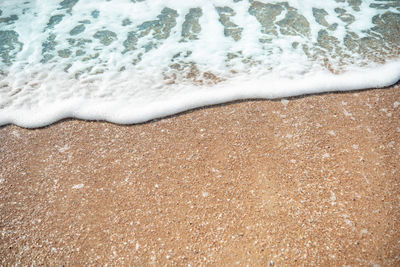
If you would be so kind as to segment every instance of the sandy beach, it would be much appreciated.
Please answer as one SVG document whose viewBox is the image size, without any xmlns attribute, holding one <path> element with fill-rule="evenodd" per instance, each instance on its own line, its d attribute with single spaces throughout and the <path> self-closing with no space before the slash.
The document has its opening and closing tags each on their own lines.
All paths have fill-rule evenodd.
<svg viewBox="0 0 400 267">
<path fill-rule="evenodd" d="M 312 265 L 325 266 L 400 266 L 400 85 L 389 88 L 345 93 L 333 93 L 279 100 L 243 101 L 200 109 L 143 124 L 126 126 L 102 122 L 66 120 L 44 128 L 31 130 L 9 125 L 0 128 L 0 264 L 5 266 L 24 265 L 76 266 L 81 265 L 151 265 L 280 266 Z"/>
</svg>

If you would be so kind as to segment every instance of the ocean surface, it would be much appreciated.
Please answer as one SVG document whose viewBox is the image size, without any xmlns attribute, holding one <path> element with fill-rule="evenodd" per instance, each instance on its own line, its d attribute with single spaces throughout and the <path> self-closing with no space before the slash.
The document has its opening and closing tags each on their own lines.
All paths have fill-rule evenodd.
<svg viewBox="0 0 400 267">
<path fill-rule="evenodd" d="M 41 127 L 67 117 L 115 122 L 125 124 L 142 122 L 201 106 L 248 98 L 276 98 L 323 92 L 383 87 L 396 83 L 400 78 L 400 0 L 292 0 L 286 1 L 248 0 L 48 0 L 0 0 L 0 126 L 11 123 L 25 127 Z"/>
</svg>

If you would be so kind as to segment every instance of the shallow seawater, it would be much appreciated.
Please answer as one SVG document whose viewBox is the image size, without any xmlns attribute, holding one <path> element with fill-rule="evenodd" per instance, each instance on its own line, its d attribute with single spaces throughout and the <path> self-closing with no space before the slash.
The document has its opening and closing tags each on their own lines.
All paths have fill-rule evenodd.
<svg viewBox="0 0 400 267">
<path fill-rule="evenodd" d="M 27 127 L 43 126 L 63 118 L 100 119 L 118 123 L 137 123 L 200 106 L 247 98 L 274 98 L 328 91 L 348 90 L 387 86 L 400 80 L 400 0 L 344 0 L 304 1 L 200 0 L 185 1 L 169 0 L 66 0 L 62 1 L 0 0 L 0 125 L 11 123 Z"/>
</svg>

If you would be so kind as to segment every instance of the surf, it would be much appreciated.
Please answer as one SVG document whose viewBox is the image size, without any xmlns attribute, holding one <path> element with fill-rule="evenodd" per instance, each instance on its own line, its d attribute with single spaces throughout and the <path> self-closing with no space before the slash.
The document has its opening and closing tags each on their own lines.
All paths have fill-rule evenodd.
<svg viewBox="0 0 400 267">
<path fill-rule="evenodd" d="M 0 8 L 0 125 L 13 124 L 25 127 L 42 127 L 64 118 L 77 118 L 91 120 L 103 120 L 123 124 L 138 123 L 178 113 L 193 108 L 241 99 L 256 98 L 277 98 L 315 93 L 385 87 L 395 83 L 400 79 L 400 1 L 379 1 L 329 0 L 319 3 L 312 1 L 221 1 L 124 0 L 102 1 L 68 0 L 44 4 L 39 1 L 1 1 Z"/>
</svg>

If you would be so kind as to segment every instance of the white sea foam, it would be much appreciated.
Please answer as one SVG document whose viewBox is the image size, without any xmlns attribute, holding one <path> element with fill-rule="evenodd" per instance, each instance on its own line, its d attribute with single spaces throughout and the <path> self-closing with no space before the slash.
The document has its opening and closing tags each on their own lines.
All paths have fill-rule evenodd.
<svg viewBox="0 0 400 267">
<path fill-rule="evenodd" d="M 286 5 L 279 1 L 253 1 L 195 0 L 191 1 L 159 0 L 136 1 L 121 0 L 107 1 L 71 0 L 46 2 L 38 1 L 15 0 L 11 1 L 0 1 L 1 19 L 17 14 L 18 20 L 0 23 L 0 61 L 0 125 L 11 123 L 26 127 L 41 127 L 63 118 L 72 117 L 91 120 L 105 120 L 122 124 L 139 123 L 198 107 L 241 99 L 254 98 L 276 98 L 323 92 L 383 87 L 393 84 L 400 79 L 400 62 L 397 43 L 382 33 L 373 18 L 391 19 L 399 14 L 400 6 L 393 5 L 378 9 L 373 6 L 383 1 L 362 1 L 361 6 L 353 6 L 344 1 L 287 1 Z M 272 25 L 268 24 L 268 18 L 274 15 L 274 8 L 279 11 Z M 50 24 L 51 18 L 56 20 L 58 14 L 61 18 L 58 23 Z M 316 9 L 323 15 L 324 20 L 316 18 Z M 372 46 L 378 43 L 382 43 L 382 51 Z M 201 29 L 196 31 L 196 17 Z M 195 18 L 187 25 L 189 15 Z M 185 29 L 191 29 L 190 34 L 184 34 Z M 295 16 L 294 24 L 289 20 Z M 303 23 L 305 28 L 296 27 Z M 269 3 L 276 6 L 262 6 Z"/>
</svg>

